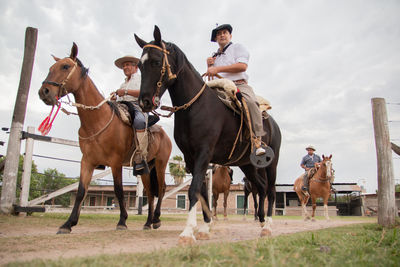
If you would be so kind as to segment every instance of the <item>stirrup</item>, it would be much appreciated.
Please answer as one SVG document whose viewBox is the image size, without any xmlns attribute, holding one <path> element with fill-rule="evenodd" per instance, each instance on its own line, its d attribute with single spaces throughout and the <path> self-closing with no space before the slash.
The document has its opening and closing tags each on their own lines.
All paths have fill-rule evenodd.
<svg viewBox="0 0 400 267">
<path fill-rule="evenodd" d="M 147 162 L 144 160 L 143 160 L 139 163 L 134 162 L 133 171 L 133 175 L 137 176 L 138 175 L 148 174 L 149 172 L 149 170 Z"/>
</svg>

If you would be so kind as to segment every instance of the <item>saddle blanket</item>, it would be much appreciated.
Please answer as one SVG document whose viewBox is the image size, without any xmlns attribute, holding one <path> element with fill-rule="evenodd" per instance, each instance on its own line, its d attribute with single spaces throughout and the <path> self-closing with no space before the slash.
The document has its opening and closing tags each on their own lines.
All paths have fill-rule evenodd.
<svg viewBox="0 0 400 267">
<path fill-rule="evenodd" d="M 208 81 L 207 84 L 210 88 L 214 89 L 222 102 L 237 113 L 240 113 L 241 106 L 239 102 L 236 97 L 237 88 L 233 81 L 223 78 L 221 79 L 216 79 Z M 268 110 L 272 108 L 269 101 L 260 96 L 256 95 L 256 100 L 258 104 L 260 111 L 263 115 L 264 118 Z"/>
</svg>

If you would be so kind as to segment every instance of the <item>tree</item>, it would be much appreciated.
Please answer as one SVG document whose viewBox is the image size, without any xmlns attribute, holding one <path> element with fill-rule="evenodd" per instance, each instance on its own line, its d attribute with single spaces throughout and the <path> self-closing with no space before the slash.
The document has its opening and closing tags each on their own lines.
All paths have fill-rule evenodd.
<svg viewBox="0 0 400 267">
<path fill-rule="evenodd" d="M 44 194 L 47 194 L 62 188 L 77 181 L 77 179 L 66 178 L 64 174 L 60 173 L 55 169 L 46 169 L 43 174 L 38 173 L 36 164 L 32 160 L 31 179 L 29 197 L 28 199 L 31 200 L 39 197 Z M 16 197 L 18 200 L 20 195 L 21 189 L 21 181 L 22 177 L 24 156 L 20 155 L 19 159 L 19 163 L 17 181 Z M 49 201 L 48 204 L 54 204 L 58 205 L 69 206 L 70 200 L 70 193 L 66 193 L 54 199 Z M 0 181 L 2 181 L 4 173 L 0 172 Z M 6 159 L 4 157 L 0 159 L 0 163 Z"/>
<path fill-rule="evenodd" d="M 178 161 L 180 162 L 178 164 L 174 163 L 169 163 L 169 170 L 171 175 L 173 176 L 175 185 L 178 185 L 182 183 L 186 173 L 185 171 L 183 159 L 181 156 L 177 155 L 173 157 L 173 160 Z M 181 162 L 183 163 L 180 163 Z"/>
</svg>

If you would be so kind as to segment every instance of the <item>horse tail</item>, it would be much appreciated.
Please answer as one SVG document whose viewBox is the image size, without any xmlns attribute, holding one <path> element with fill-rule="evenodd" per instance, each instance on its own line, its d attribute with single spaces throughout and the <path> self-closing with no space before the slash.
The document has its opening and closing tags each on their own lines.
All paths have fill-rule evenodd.
<svg viewBox="0 0 400 267">
<path fill-rule="evenodd" d="M 159 195 L 158 188 L 159 188 L 156 169 L 154 166 L 150 171 L 150 185 L 151 191 L 154 196 L 159 197 Z"/>
</svg>

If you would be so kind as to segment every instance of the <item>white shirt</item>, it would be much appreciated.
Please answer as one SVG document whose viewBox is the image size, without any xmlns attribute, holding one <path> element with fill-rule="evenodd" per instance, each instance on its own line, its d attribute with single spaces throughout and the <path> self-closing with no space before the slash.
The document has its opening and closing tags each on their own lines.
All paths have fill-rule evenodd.
<svg viewBox="0 0 400 267">
<path fill-rule="evenodd" d="M 141 80 L 141 75 L 138 73 L 134 73 L 134 75 L 133 73 L 128 81 L 128 78 L 125 78 L 125 82 L 121 84 L 120 89 L 126 90 L 124 89 L 131 90 L 140 90 Z M 130 95 L 126 95 L 124 96 L 118 96 L 117 101 L 138 101 L 138 98 L 135 97 Z"/>
<path fill-rule="evenodd" d="M 233 43 L 225 50 L 224 54 L 217 56 L 214 63 L 214 66 L 224 66 L 231 65 L 237 63 L 243 63 L 248 64 L 249 58 L 249 53 L 243 45 L 235 43 Z M 225 78 L 232 80 L 232 81 L 244 79 L 248 82 L 248 75 L 244 72 L 234 73 L 220 72 L 219 75 Z"/>
</svg>

